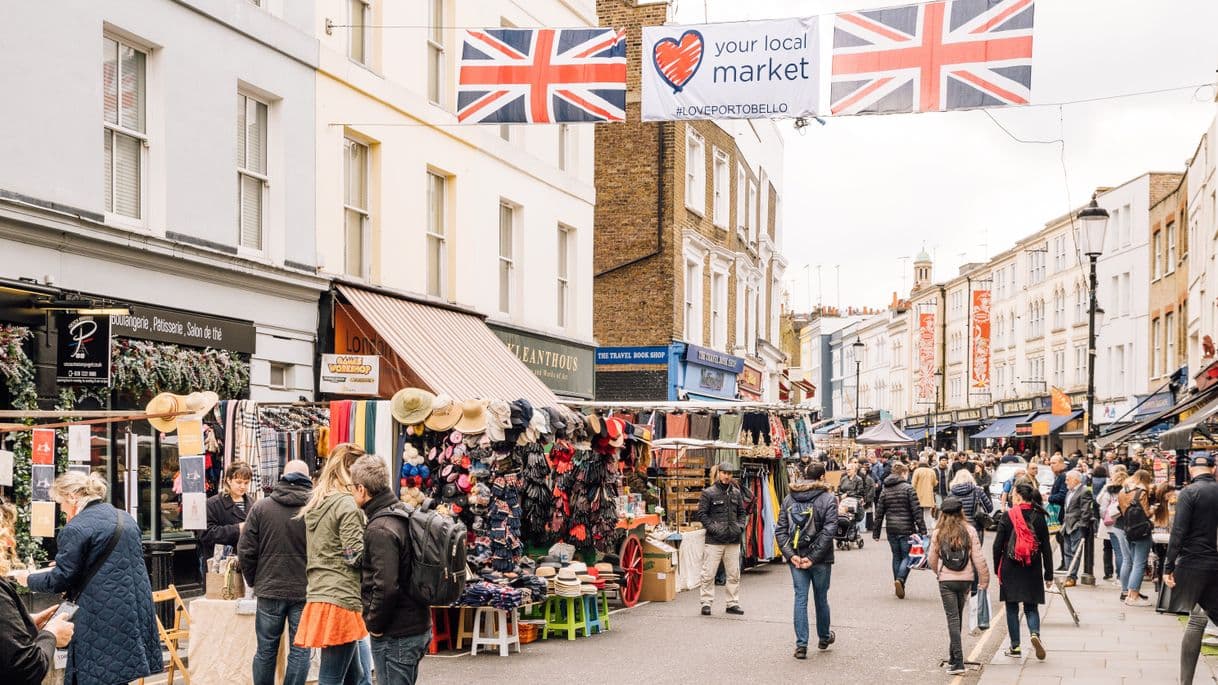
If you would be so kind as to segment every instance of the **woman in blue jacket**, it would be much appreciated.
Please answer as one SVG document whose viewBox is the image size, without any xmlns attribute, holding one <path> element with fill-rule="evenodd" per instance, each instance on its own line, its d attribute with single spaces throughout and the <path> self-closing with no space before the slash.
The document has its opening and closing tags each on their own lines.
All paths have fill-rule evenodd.
<svg viewBox="0 0 1218 685">
<path fill-rule="evenodd" d="M 79 608 L 73 617 L 75 635 L 68 647 L 65 685 L 112 685 L 128 682 L 163 671 L 162 651 L 157 630 L 149 577 L 144 563 L 139 526 L 131 516 L 105 502 L 107 484 L 99 475 L 69 472 L 56 479 L 51 495 L 62 507 L 69 521 L 57 537 L 58 552 L 53 567 L 45 571 L 16 575 L 17 580 L 36 592 L 74 595 Z M 104 555 L 117 529 L 117 544 L 90 580 L 86 578 L 90 570 Z"/>
</svg>

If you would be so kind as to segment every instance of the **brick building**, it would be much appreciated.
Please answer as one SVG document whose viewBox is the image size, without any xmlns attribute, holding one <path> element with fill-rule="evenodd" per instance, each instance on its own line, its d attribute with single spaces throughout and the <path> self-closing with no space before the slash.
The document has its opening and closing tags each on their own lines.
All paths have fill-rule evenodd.
<svg viewBox="0 0 1218 685">
<path fill-rule="evenodd" d="M 598 341 L 597 398 L 604 400 L 728 399 L 738 397 L 776 401 L 787 356 L 779 349 L 782 276 L 788 262 L 780 255 L 782 143 L 775 121 L 640 122 L 640 62 L 641 26 L 662 24 L 669 19 L 669 4 L 644 0 L 597 0 L 600 25 L 626 28 L 628 52 L 627 115 L 625 123 L 596 127 L 596 190 L 594 266 L 594 333 Z"/>
<path fill-rule="evenodd" d="M 1150 264 L 1149 305 L 1150 373 L 1149 384 L 1152 389 L 1163 386 L 1177 369 L 1187 364 L 1188 355 L 1187 336 L 1189 273 L 1187 256 L 1189 252 L 1187 212 L 1187 180 L 1185 176 L 1164 174 L 1155 179 L 1159 184 L 1150 208 L 1151 246 L 1149 252 Z M 1163 401 L 1171 398 L 1168 392 Z"/>
</svg>

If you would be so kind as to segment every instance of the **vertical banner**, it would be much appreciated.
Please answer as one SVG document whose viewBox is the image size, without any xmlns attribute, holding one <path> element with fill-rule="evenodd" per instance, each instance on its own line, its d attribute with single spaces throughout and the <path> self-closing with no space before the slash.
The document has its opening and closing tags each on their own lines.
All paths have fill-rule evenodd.
<svg viewBox="0 0 1218 685">
<path fill-rule="evenodd" d="M 645 26 L 642 30 L 642 117 L 644 121 L 736 118 L 740 119 L 814 116 L 817 112 L 820 64 L 817 19 L 810 17 L 776 20 L 720 23 L 699 25 Z"/>
<path fill-rule="evenodd" d="M 930 312 L 919 313 L 918 322 L 917 359 L 918 359 L 916 384 L 917 396 L 920 401 L 934 400 L 935 396 L 936 379 L 934 374 L 936 357 L 935 350 L 935 312 Z"/>
<path fill-rule="evenodd" d="M 975 290 L 972 295 L 971 367 L 971 388 L 975 390 L 988 390 L 990 386 L 991 372 L 991 292 L 987 290 Z"/>
</svg>

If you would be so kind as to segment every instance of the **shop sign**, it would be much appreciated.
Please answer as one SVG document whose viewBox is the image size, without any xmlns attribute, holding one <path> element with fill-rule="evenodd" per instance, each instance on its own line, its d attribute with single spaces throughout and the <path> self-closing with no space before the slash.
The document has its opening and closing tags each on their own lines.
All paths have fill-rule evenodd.
<svg viewBox="0 0 1218 685">
<path fill-rule="evenodd" d="M 982 409 L 978 408 L 974 409 L 967 409 L 957 410 L 955 413 L 955 421 L 959 422 L 970 421 L 978 421 L 984 418 Z"/>
<path fill-rule="evenodd" d="M 380 379 L 380 356 L 372 355 L 323 354 L 319 385 L 319 392 L 337 395 L 378 396 Z"/>
<path fill-rule="evenodd" d="M 1087 396 L 1085 390 L 1067 394 L 1072 407 L 1081 407 L 1085 405 Z"/>
<path fill-rule="evenodd" d="M 1139 395 L 1135 396 L 1135 401 L 1141 403 L 1133 417 L 1137 421 L 1165 411 L 1171 408 L 1175 403 L 1174 394 L 1170 391 L 1162 391 L 1149 396 L 1145 395 Z"/>
<path fill-rule="evenodd" d="M 55 316 L 57 336 L 56 372 L 57 380 L 62 383 L 92 383 L 109 385 L 111 377 L 111 325 L 108 317 L 60 313 Z"/>
<path fill-rule="evenodd" d="M 241 353 L 253 353 L 256 345 L 256 329 L 252 323 L 142 305 L 132 305 L 130 315 L 111 315 L 110 320 L 111 333 L 116 336 L 205 348 L 221 349 Z"/>
<path fill-rule="evenodd" d="M 686 345 L 685 360 L 690 363 L 722 370 L 737 375 L 743 371 L 745 365 L 743 358 L 731 355 L 711 349 L 693 345 Z"/>
<path fill-rule="evenodd" d="M 722 392 L 724 385 L 724 372 L 719 370 L 706 367 L 699 368 L 698 383 L 698 388 L 718 392 Z"/>
<path fill-rule="evenodd" d="M 952 412 L 948 411 L 935 414 L 933 417 L 933 423 L 941 426 L 952 423 Z"/>
<path fill-rule="evenodd" d="M 1120 401 L 1107 402 L 1099 404 L 1096 408 L 1095 419 L 1095 424 L 1104 424 L 1116 422 L 1119 419 L 1129 420 L 1132 416 L 1129 412 L 1131 405 L 1128 400 L 1118 400 Z"/>
<path fill-rule="evenodd" d="M 664 365 L 668 364 L 669 346 L 604 347 L 598 348 L 595 353 L 595 361 L 597 365 Z"/>
<path fill-rule="evenodd" d="M 737 379 L 738 385 L 743 389 L 748 390 L 754 393 L 760 393 L 762 389 L 762 371 L 746 364 Z"/>
<path fill-rule="evenodd" d="M 1033 399 L 1019 399 L 1001 402 L 999 406 L 1001 414 L 1005 416 L 1010 415 L 1031 413 L 1035 407 Z"/>
<path fill-rule="evenodd" d="M 490 325 L 491 330 L 502 340 L 510 352 L 519 359 L 544 383 L 555 393 L 591 399 L 595 394 L 595 348 L 575 345 L 548 338 L 525 334 L 515 330 L 506 330 Z"/>
<path fill-rule="evenodd" d="M 920 427 L 928 425 L 929 421 L 929 415 L 920 415 L 922 416 L 907 417 L 904 421 L 904 427 Z"/>
</svg>

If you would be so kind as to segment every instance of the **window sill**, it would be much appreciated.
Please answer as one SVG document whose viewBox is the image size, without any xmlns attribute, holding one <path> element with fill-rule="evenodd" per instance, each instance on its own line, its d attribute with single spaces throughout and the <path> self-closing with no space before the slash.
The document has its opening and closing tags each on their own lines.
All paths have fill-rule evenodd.
<svg viewBox="0 0 1218 685">
<path fill-rule="evenodd" d="M 705 218 L 705 209 L 698 209 L 687 204 L 686 203 L 685 207 L 687 211 L 696 215 L 700 218 Z"/>
<path fill-rule="evenodd" d="M 122 215 L 106 212 L 104 215 L 104 223 L 108 226 L 116 228 L 150 234 L 153 233 L 144 219 L 136 219 Z"/>
</svg>

